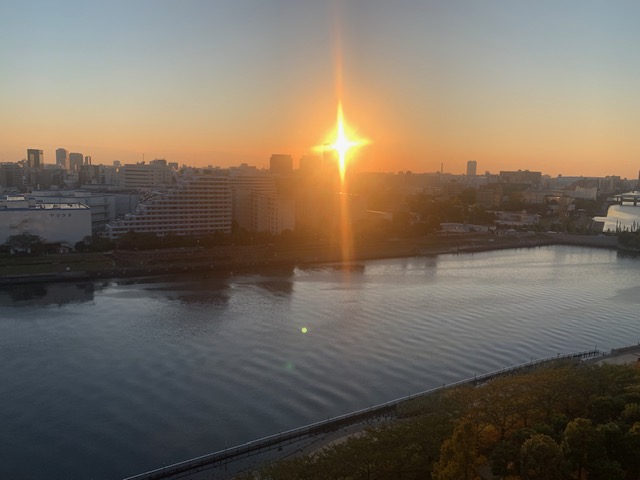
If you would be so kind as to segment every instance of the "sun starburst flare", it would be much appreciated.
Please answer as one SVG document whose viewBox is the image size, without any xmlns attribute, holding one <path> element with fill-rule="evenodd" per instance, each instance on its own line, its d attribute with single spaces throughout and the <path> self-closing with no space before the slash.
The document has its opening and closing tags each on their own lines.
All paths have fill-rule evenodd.
<svg viewBox="0 0 640 480">
<path fill-rule="evenodd" d="M 344 183 L 345 175 L 347 164 L 349 150 L 353 148 L 365 145 L 370 142 L 366 139 L 350 139 L 347 131 L 349 130 L 345 123 L 343 112 L 342 105 L 339 101 L 337 111 L 337 120 L 336 125 L 335 138 L 332 143 L 325 144 L 324 148 L 330 150 L 336 150 L 338 157 L 338 164 L 341 182 Z"/>
</svg>

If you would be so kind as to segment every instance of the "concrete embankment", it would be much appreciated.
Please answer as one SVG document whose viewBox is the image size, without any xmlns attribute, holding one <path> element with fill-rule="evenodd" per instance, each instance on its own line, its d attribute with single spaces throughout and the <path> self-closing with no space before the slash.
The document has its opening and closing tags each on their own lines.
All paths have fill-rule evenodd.
<svg viewBox="0 0 640 480">
<path fill-rule="evenodd" d="M 287 266 L 291 267 L 333 262 L 351 262 L 375 259 L 477 252 L 518 248 L 530 248 L 551 245 L 570 245 L 601 248 L 617 248 L 617 237 L 607 236 L 590 236 L 561 234 L 506 236 L 496 236 L 488 234 L 455 234 L 430 236 L 419 239 L 403 239 L 355 244 L 348 253 L 335 244 L 322 244 L 306 246 L 274 245 L 248 246 L 231 246 L 208 248 L 187 248 L 167 250 L 135 251 L 117 251 L 108 253 L 112 267 L 97 269 L 85 270 L 79 265 L 71 271 L 54 271 L 47 273 L 8 275 L 0 275 L 0 285 L 73 281 L 86 281 L 113 278 L 129 278 L 203 271 L 226 272 Z M 57 263 L 65 263 L 63 258 Z"/>
<path fill-rule="evenodd" d="M 570 245 L 600 248 L 612 248 L 610 249 L 618 248 L 618 240 L 617 236 L 595 235 L 578 235 L 562 234 L 558 233 L 549 235 L 554 244 Z"/>
</svg>

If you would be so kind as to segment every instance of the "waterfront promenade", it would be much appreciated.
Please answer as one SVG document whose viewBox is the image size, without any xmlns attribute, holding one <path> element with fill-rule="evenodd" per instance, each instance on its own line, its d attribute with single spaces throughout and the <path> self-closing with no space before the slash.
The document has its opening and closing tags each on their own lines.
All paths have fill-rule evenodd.
<svg viewBox="0 0 640 480">
<path fill-rule="evenodd" d="M 254 469 L 268 462 L 303 453 L 310 453 L 327 445 L 363 431 L 367 427 L 396 419 L 396 408 L 403 403 L 427 395 L 435 394 L 464 385 L 479 385 L 498 377 L 525 371 L 535 367 L 557 361 L 568 360 L 597 360 L 604 355 L 598 349 L 589 350 L 539 359 L 479 375 L 393 400 L 374 406 L 259 439 L 226 449 L 129 477 L 124 480 L 143 480 L 174 479 L 188 477 L 192 479 L 203 478 L 230 478 L 244 471 Z M 640 346 L 623 349 L 626 356 L 631 350 L 640 352 Z M 614 350 L 604 358 L 614 359 L 619 351 Z"/>
</svg>

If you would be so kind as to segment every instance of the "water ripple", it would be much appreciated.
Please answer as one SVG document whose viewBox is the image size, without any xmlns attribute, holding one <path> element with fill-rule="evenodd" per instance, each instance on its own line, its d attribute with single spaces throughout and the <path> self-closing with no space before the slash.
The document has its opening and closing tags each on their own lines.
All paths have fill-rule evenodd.
<svg viewBox="0 0 640 480">
<path fill-rule="evenodd" d="M 615 252 L 567 247 L 547 248 L 364 262 L 364 270 L 345 273 L 332 267 L 232 276 L 190 276 L 77 286 L 41 286 L 34 304 L 25 293 L 0 291 L 0 361 L 3 381 L 0 385 L 0 442 L 5 449 L 0 478 L 117 478 L 170 463 L 478 374 L 536 358 L 596 347 L 606 349 L 640 341 L 637 313 L 640 260 L 617 256 Z M 12 296 L 21 302 L 2 301 Z"/>
</svg>

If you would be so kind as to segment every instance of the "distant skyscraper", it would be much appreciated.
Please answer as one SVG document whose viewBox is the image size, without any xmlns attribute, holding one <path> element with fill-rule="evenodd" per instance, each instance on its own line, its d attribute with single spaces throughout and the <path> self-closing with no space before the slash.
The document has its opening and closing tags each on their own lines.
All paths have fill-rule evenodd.
<svg viewBox="0 0 640 480">
<path fill-rule="evenodd" d="M 62 148 L 58 148 L 57 150 L 56 148 L 56 165 L 64 169 L 69 170 L 69 161 L 68 152 L 66 149 Z"/>
<path fill-rule="evenodd" d="M 43 150 L 33 149 L 28 149 L 27 154 L 27 167 L 31 169 L 36 170 L 42 169 L 44 165 L 43 154 Z"/>
<path fill-rule="evenodd" d="M 69 170 L 75 172 L 79 172 L 81 167 L 83 164 L 83 154 L 81 153 L 69 153 L 69 163 L 70 167 Z"/>
<path fill-rule="evenodd" d="M 288 174 L 292 172 L 293 168 L 293 159 L 291 155 L 281 154 L 272 154 L 270 160 L 270 172 L 277 174 Z"/>
<path fill-rule="evenodd" d="M 308 173 L 316 173 L 321 171 L 322 165 L 322 161 L 320 156 L 316 155 L 305 155 L 300 157 L 300 161 L 299 168 L 301 172 Z"/>
<path fill-rule="evenodd" d="M 477 162 L 474 160 L 469 160 L 467 163 L 467 176 L 476 176 L 477 168 Z"/>
</svg>

